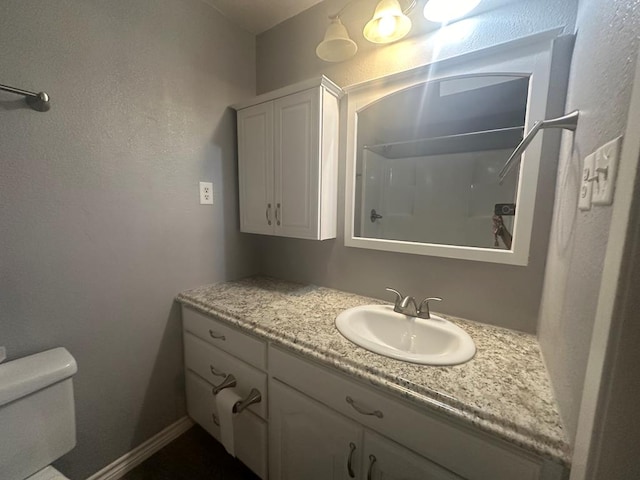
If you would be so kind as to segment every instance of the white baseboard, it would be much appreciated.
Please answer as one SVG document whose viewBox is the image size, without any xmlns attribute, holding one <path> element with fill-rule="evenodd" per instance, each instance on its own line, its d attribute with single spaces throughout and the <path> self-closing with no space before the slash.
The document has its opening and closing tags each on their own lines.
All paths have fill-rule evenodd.
<svg viewBox="0 0 640 480">
<path fill-rule="evenodd" d="M 137 447 L 119 458 L 99 471 L 87 478 L 87 480 L 115 480 L 119 479 L 152 455 L 185 432 L 195 424 L 189 417 L 185 416 L 180 419 L 146 441 Z"/>
</svg>

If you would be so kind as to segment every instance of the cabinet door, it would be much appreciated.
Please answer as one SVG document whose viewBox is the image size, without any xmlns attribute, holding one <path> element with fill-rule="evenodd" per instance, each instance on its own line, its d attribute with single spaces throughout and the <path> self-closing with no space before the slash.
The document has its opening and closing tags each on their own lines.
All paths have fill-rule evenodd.
<svg viewBox="0 0 640 480">
<path fill-rule="evenodd" d="M 237 115 L 238 133 L 240 228 L 242 232 L 269 234 L 273 234 L 275 223 L 273 145 L 273 102 L 268 102 L 238 111 Z"/>
<path fill-rule="evenodd" d="M 315 401 L 275 380 L 270 383 L 270 419 L 269 423 L 270 447 L 270 478 L 277 480 L 325 480 L 340 479 L 347 480 L 360 477 L 361 473 L 359 466 L 360 459 L 361 429 L 358 425 Z"/>
<path fill-rule="evenodd" d="M 392 441 L 367 431 L 364 435 L 364 446 L 363 467 L 367 480 L 462 480 L 462 478 L 401 446 Z"/>
<path fill-rule="evenodd" d="M 275 155 L 276 235 L 300 238 L 319 238 L 320 158 L 320 87 L 277 99 L 274 103 Z"/>
</svg>

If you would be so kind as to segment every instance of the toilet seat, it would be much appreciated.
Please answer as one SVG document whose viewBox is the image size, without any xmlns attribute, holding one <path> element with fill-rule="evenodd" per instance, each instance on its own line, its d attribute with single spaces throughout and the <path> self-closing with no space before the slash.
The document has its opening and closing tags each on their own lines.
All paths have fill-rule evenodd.
<svg viewBox="0 0 640 480">
<path fill-rule="evenodd" d="M 24 480 L 70 480 L 54 468 L 50 466 L 48 466 L 43 469 L 28 477 Z"/>
</svg>

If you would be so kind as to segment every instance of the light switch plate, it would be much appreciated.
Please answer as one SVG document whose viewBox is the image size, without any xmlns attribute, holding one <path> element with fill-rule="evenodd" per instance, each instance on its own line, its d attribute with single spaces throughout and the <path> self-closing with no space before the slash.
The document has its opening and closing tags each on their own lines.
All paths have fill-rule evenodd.
<svg viewBox="0 0 640 480">
<path fill-rule="evenodd" d="M 594 175 L 597 175 L 597 181 L 592 182 L 593 186 L 592 205 L 611 205 L 613 202 L 614 191 L 620 154 L 621 136 L 600 147 L 596 152 Z"/>
<path fill-rule="evenodd" d="M 213 204 L 213 184 L 210 182 L 199 182 L 200 200 L 200 204 Z"/>
<path fill-rule="evenodd" d="M 592 179 L 594 175 L 595 161 L 596 154 L 595 152 L 585 157 L 584 164 L 579 195 L 578 208 L 583 211 L 591 210 L 592 197 L 593 183 Z"/>
</svg>

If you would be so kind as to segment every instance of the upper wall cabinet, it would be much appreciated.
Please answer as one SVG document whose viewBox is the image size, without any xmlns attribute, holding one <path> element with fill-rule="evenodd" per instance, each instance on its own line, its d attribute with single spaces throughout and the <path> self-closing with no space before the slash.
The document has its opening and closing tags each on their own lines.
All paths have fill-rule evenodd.
<svg viewBox="0 0 640 480">
<path fill-rule="evenodd" d="M 346 88 L 346 183 L 345 242 L 347 246 L 451 258 L 519 265 L 528 265 L 531 238 L 548 236 L 560 135 L 557 130 L 540 133 L 526 150 L 519 169 L 514 169 L 501 183 L 498 174 L 516 147 L 537 121 L 564 115 L 564 99 L 573 42 L 573 36 L 558 36 L 563 29 L 556 29 L 485 49 L 446 59 L 411 70 Z"/>
<path fill-rule="evenodd" d="M 242 232 L 273 235 L 307 239 L 322 240 L 336 237 L 339 112 L 339 99 L 342 93 L 339 87 L 325 77 L 318 80 L 301 83 L 262 95 L 248 102 L 233 106 L 237 111 L 239 168 L 240 226 Z"/>
</svg>

